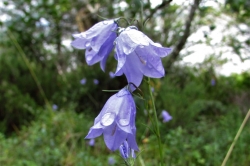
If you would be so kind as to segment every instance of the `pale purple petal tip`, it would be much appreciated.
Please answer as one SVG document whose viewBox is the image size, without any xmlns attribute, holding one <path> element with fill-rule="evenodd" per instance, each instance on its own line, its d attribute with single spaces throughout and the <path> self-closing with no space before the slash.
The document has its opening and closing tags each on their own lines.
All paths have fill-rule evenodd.
<svg viewBox="0 0 250 166">
<path fill-rule="evenodd" d="M 95 139 L 90 139 L 89 144 L 89 146 L 94 146 L 95 144 Z"/>
<path fill-rule="evenodd" d="M 161 116 L 162 114 L 163 121 L 164 123 L 169 121 L 173 118 L 172 117 L 166 110 L 163 110 Z"/>
</svg>

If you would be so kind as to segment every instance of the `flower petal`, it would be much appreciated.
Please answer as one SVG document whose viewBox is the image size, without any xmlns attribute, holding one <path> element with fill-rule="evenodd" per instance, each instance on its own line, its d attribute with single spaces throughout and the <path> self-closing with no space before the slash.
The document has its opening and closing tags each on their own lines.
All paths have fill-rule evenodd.
<svg viewBox="0 0 250 166">
<path fill-rule="evenodd" d="M 113 94 L 115 95 L 111 96 L 105 104 L 98 116 L 95 119 L 94 125 L 95 124 L 96 124 L 101 121 L 101 120 L 105 114 L 109 113 L 113 113 L 113 114 L 117 115 L 123 102 L 123 99 L 125 98 L 117 96 L 117 94 Z"/>
<path fill-rule="evenodd" d="M 120 44 L 116 44 L 116 52 L 117 52 L 115 57 L 116 57 L 118 62 L 117 67 L 115 74 L 117 74 L 121 69 L 124 65 L 126 61 L 126 54 L 123 53 L 122 49 L 122 45 Z"/>
<path fill-rule="evenodd" d="M 132 132 L 130 124 L 130 111 L 132 110 L 128 110 L 127 112 L 124 111 L 123 115 L 120 115 L 118 121 L 117 119 L 117 124 L 119 127 L 120 128 L 125 132 L 127 133 L 131 133 L 132 135 Z M 126 112 L 127 114 L 127 115 L 125 114 Z"/>
<path fill-rule="evenodd" d="M 119 71 L 116 71 L 115 76 L 121 76 L 123 74 L 123 70 L 120 69 Z"/>
<path fill-rule="evenodd" d="M 141 61 L 141 70 L 144 75 L 150 77 L 155 78 L 159 78 L 164 76 L 165 75 L 165 71 L 162 64 L 161 59 L 160 57 L 150 54 L 152 53 L 151 50 L 152 50 L 150 46 L 142 48 L 138 47 L 135 51 L 136 55 L 137 54 Z"/>
<path fill-rule="evenodd" d="M 118 127 L 117 127 L 113 129 L 113 133 L 112 134 L 106 133 L 105 129 L 104 132 L 104 140 L 106 145 L 110 150 L 114 151 L 118 149 L 122 143 L 126 138 L 127 137 L 127 133 L 122 130 Z"/>
<path fill-rule="evenodd" d="M 133 149 L 137 151 L 139 151 L 138 145 L 137 145 L 136 141 L 135 132 L 132 132 L 135 134 L 128 134 L 127 139 L 127 141 L 131 149 Z"/>
<path fill-rule="evenodd" d="M 85 52 L 85 58 L 88 65 L 92 65 L 100 61 L 103 57 L 97 56 L 98 53 L 93 50 L 94 49 L 88 48 L 87 48 Z"/>
<path fill-rule="evenodd" d="M 150 39 L 144 34 L 142 32 L 135 29 L 128 29 L 125 34 L 126 34 L 131 41 L 129 42 L 134 43 L 138 46 L 139 45 L 145 46 L 148 46 L 151 41 L 152 43 L 152 40 Z"/>
<path fill-rule="evenodd" d="M 105 49 L 105 47 L 108 45 L 113 48 L 113 43 L 117 36 L 115 32 L 113 30 L 109 29 L 107 29 L 105 33 L 105 31 L 101 32 L 104 34 L 99 34 L 99 35 L 93 38 L 92 38 L 91 42 L 91 46 L 93 50 L 97 51 L 99 50 L 104 51 L 101 49 Z M 102 45 L 107 45 L 105 46 Z M 115 29 L 114 27 L 113 29 Z"/>
<path fill-rule="evenodd" d="M 123 53 L 127 55 L 128 55 L 133 52 L 136 47 L 140 45 L 141 46 L 148 46 L 150 41 L 148 40 L 149 38 L 141 32 L 135 29 L 132 29 L 129 27 L 122 32 L 121 33 L 116 40 L 118 46 L 117 50 L 119 54 Z"/>
<path fill-rule="evenodd" d="M 90 130 L 88 134 L 85 138 L 86 139 L 90 139 L 95 138 L 101 135 L 103 132 L 102 125 L 101 127 L 100 123 L 97 123 L 97 124 L 90 128 Z"/>
<path fill-rule="evenodd" d="M 78 49 L 86 49 L 86 46 L 88 42 L 88 41 L 89 40 L 85 39 L 78 38 L 76 39 L 75 40 L 71 42 L 71 46 L 72 46 Z"/>
<path fill-rule="evenodd" d="M 160 44 L 158 45 L 155 43 L 151 45 L 151 49 L 152 47 L 151 52 L 152 50 L 151 55 L 152 55 L 160 57 L 164 57 L 170 54 L 170 53 L 172 49 L 170 48 L 162 47 Z"/>
<path fill-rule="evenodd" d="M 131 94 L 128 90 L 126 86 L 125 88 L 121 89 L 116 95 L 117 97 L 121 97 L 125 95 L 131 95 Z"/>
<path fill-rule="evenodd" d="M 102 62 L 100 63 L 102 70 L 104 70 L 107 57 L 109 55 L 113 48 L 113 43 L 116 37 L 116 33 L 115 31 L 118 27 L 114 20 L 105 20 L 107 21 L 103 21 L 96 24 L 88 30 L 79 34 L 74 34 L 73 37 L 76 38 L 71 44 L 74 47 L 78 49 L 86 49 L 85 55 L 86 61 L 88 65 L 92 65 L 100 61 Z"/>
<path fill-rule="evenodd" d="M 98 55 L 100 57 L 102 57 L 102 60 L 100 64 L 101 65 L 101 69 L 104 71 L 105 70 L 105 66 L 106 62 L 108 56 L 112 50 L 114 46 L 113 43 L 116 37 L 116 34 L 114 33 L 112 33 L 106 40 L 103 44 L 99 50 Z"/>
<path fill-rule="evenodd" d="M 131 149 L 133 149 L 137 151 L 139 150 L 138 146 L 136 142 L 136 129 L 135 124 L 136 110 L 136 106 L 134 102 L 132 104 L 133 107 L 131 115 L 131 120 L 130 124 L 132 132 L 133 133 L 129 133 L 127 137 L 127 140 Z M 133 100 L 133 98 L 129 99 L 132 100 Z"/>
<path fill-rule="evenodd" d="M 143 76 L 143 72 L 142 74 L 141 69 L 142 65 L 138 57 L 133 53 L 127 56 L 127 58 L 126 63 L 124 65 L 122 69 L 124 74 L 125 74 L 126 77 L 128 82 L 130 83 L 130 82 L 134 83 L 138 88 L 141 83 Z"/>
<path fill-rule="evenodd" d="M 95 119 L 94 126 L 90 128 L 90 130 L 87 136 L 86 137 L 87 139 L 94 138 L 101 135 L 102 133 L 104 136 L 104 140 L 108 148 L 113 151 L 119 148 L 123 141 L 127 139 L 129 139 L 134 149 L 138 149 L 136 142 L 134 144 L 135 138 L 133 138 L 133 134 L 134 136 L 136 131 L 135 124 L 135 119 L 136 109 L 134 101 L 132 96 L 127 87 L 122 89 L 117 93 L 110 97 L 99 114 Z M 130 138 L 128 138 L 128 135 L 131 135 Z"/>
<path fill-rule="evenodd" d="M 109 29 L 113 27 L 117 27 L 117 24 L 113 21 L 115 20 L 105 20 L 100 22 L 99 22 L 92 26 L 91 28 L 84 32 L 82 32 L 79 34 L 73 34 L 73 37 L 76 38 L 81 38 L 90 39 L 98 35 L 103 34 L 104 30 Z"/>
</svg>

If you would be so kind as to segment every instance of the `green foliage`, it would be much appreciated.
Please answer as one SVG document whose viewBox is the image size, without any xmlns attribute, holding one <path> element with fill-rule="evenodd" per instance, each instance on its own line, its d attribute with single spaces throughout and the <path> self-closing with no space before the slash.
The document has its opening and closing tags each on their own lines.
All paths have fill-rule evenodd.
<svg viewBox="0 0 250 166">
<path fill-rule="evenodd" d="M 108 73 L 100 70 L 99 65 L 86 66 L 83 50 L 73 50 L 63 42 L 71 39 L 71 34 L 80 31 L 86 30 L 100 19 L 96 14 L 109 18 L 124 16 L 131 18 L 139 18 L 140 1 L 126 0 L 128 7 L 123 8 L 119 5 L 121 1 L 113 1 L 109 0 L 101 1 L 93 0 L 89 2 L 78 1 L 74 2 L 62 0 L 56 1 L 32 1 L 28 0 L 10 1 L 3 0 L 5 6 L 0 8 L 11 18 L 1 22 L 0 62 L 0 165 L 13 166 L 32 165 L 75 165 L 102 166 L 108 165 L 108 158 L 111 154 L 104 145 L 103 138 L 97 138 L 95 147 L 88 146 L 88 141 L 84 139 L 95 117 L 99 112 L 106 101 L 113 93 L 103 92 L 101 90 L 119 90 L 127 84 L 125 76 L 110 78 Z M 213 66 L 221 66 L 227 60 L 218 58 L 213 55 L 197 67 L 188 67 L 176 65 L 167 71 L 166 77 L 159 80 L 152 80 L 158 116 L 164 108 L 170 113 L 173 118 L 169 123 L 160 123 L 161 134 L 164 142 L 164 159 L 167 165 L 179 166 L 186 165 L 220 165 L 243 119 L 243 115 L 250 108 L 249 71 L 227 77 L 217 75 Z M 168 6 L 161 5 L 155 10 L 151 8 L 151 4 L 148 0 L 143 6 L 145 17 L 150 17 L 143 31 L 153 40 L 165 46 L 175 46 L 183 34 L 183 28 L 188 14 L 187 10 L 189 6 L 172 4 Z M 137 108 L 137 139 L 142 153 L 137 159 L 135 165 L 145 164 L 154 166 L 158 164 L 156 136 L 150 130 L 151 124 L 148 117 L 152 110 L 146 110 L 143 100 L 136 98 Z M 190 35 L 202 26 L 208 26 L 210 31 L 204 33 L 207 44 L 211 44 L 210 32 L 214 31 L 218 26 L 215 21 L 215 16 L 219 18 L 221 11 L 201 4 L 197 12 L 198 17 L 193 20 Z M 249 144 L 249 130 L 244 130 L 227 165 L 239 165 L 246 166 L 250 163 L 249 152 L 247 148 Z M 225 6 L 226 14 L 236 17 L 234 24 L 243 23 L 249 24 L 248 0 L 227 0 Z M 55 104 L 59 107 L 52 115 L 45 108 L 45 99 L 41 94 L 26 64 L 10 38 L 9 33 L 13 35 L 24 52 L 32 70 L 35 74 L 45 93 L 46 97 L 51 104 Z M 237 54 L 242 54 L 242 49 L 249 47 L 249 39 L 240 42 L 235 36 L 229 37 L 224 42 L 233 48 Z M 116 65 L 112 54 L 107 63 L 107 71 L 115 71 Z M 147 90 L 145 84 L 141 87 L 143 98 L 148 98 L 145 94 Z M 116 165 L 122 165 L 122 159 L 116 154 Z M 248 30 L 240 29 L 239 34 L 244 35 L 248 34 Z M 84 77 L 87 81 L 85 85 L 79 83 Z M 98 85 L 93 84 L 94 79 L 100 80 Z M 215 85 L 211 84 L 211 79 L 215 80 Z M 196 43 L 189 41 L 188 46 Z M 95 11 L 90 11 L 91 6 Z M 164 65 L 167 60 L 163 60 Z"/>
<path fill-rule="evenodd" d="M 34 100 L 27 94 L 23 94 L 18 88 L 15 84 L 7 84 L 7 82 L 3 81 L 0 85 L 0 93 L 4 95 L 0 95 L 0 103 L 5 103 L 0 105 L 0 110 L 6 110 L 0 112 L 0 117 L 2 120 L 0 123 L 0 132 L 8 133 L 12 132 L 20 125 L 25 124 L 34 117 L 36 110 L 37 106 Z"/>
<path fill-rule="evenodd" d="M 77 114 L 72 111 L 61 111 L 57 112 L 50 118 L 48 110 L 37 110 L 39 117 L 36 121 L 32 121 L 28 127 L 23 127 L 17 134 L 7 138 L 2 134 L 0 134 L 0 143 L 1 151 L 0 164 L 8 166 L 15 165 L 75 165 L 104 166 L 108 165 L 108 157 L 113 154 L 107 150 L 102 137 L 96 139 L 94 148 L 88 145 L 88 140 L 84 140 L 90 126 L 92 125 L 94 117 L 84 114 Z M 173 165 L 177 166 L 186 165 L 208 165 L 206 166 L 220 165 L 225 154 L 234 137 L 235 133 L 243 119 L 243 117 L 237 108 L 229 108 L 228 113 L 218 116 L 214 116 L 208 117 L 205 115 L 196 116 L 196 120 L 188 125 L 181 127 L 182 126 L 171 127 L 175 120 L 168 123 L 160 123 L 161 134 L 163 139 L 164 155 L 164 160 L 167 165 Z M 137 120 L 138 138 L 137 138 L 141 151 L 140 155 L 144 163 L 148 166 L 153 166 L 158 164 L 156 153 L 157 150 L 156 137 L 153 133 L 148 133 L 141 139 L 143 129 L 146 127 L 140 124 L 141 115 L 138 111 Z M 238 142 L 227 165 L 246 165 L 250 162 L 249 153 L 245 147 L 250 143 L 248 137 L 250 133 L 245 129 Z M 122 164 L 122 160 L 117 153 L 114 157 L 117 165 Z M 135 165 L 140 165 L 141 162 L 137 157 Z"/>
<path fill-rule="evenodd" d="M 88 141 L 83 139 L 91 124 L 88 119 L 89 117 L 85 115 L 81 114 L 77 114 L 73 112 L 56 112 L 52 118 L 48 118 L 48 110 L 39 110 L 43 112 L 37 120 L 32 122 L 29 127 L 23 127 L 21 131 L 16 136 L 6 139 L 1 133 L 0 138 L 0 143 L 1 151 L 0 164 L 8 166 L 15 165 L 19 166 L 26 165 L 52 165 L 80 165 L 101 166 L 102 161 L 108 159 L 101 155 L 97 158 L 93 156 L 104 153 L 107 154 L 107 151 L 101 140 L 97 139 L 95 144 L 99 147 L 94 149 L 88 146 Z"/>
</svg>

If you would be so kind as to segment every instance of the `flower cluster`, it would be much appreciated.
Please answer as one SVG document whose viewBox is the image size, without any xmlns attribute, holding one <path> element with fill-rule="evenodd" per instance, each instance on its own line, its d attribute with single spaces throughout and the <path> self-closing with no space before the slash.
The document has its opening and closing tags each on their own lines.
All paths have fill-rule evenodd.
<svg viewBox="0 0 250 166">
<path fill-rule="evenodd" d="M 128 146 L 131 151 L 131 155 L 134 150 L 139 150 L 137 145 L 135 136 L 136 132 L 135 122 L 136 108 L 135 103 L 131 94 L 135 87 L 139 87 L 142 81 L 144 75 L 148 77 L 157 78 L 163 77 L 165 73 L 161 60 L 161 58 L 167 56 L 172 49 L 163 47 L 159 43 L 154 43 L 151 39 L 141 32 L 134 26 L 130 26 L 125 28 L 119 27 L 119 19 L 113 19 L 100 22 L 95 25 L 85 32 L 73 35 L 75 39 L 71 44 L 74 47 L 78 49 L 85 49 L 85 56 L 87 64 L 90 65 L 100 62 L 101 68 L 104 72 L 107 59 L 112 50 L 115 49 L 115 59 L 118 61 L 115 73 L 111 73 L 109 77 L 119 76 L 123 74 L 125 75 L 129 84 L 128 86 L 122 89 L 117 93 L 110 97 L 99 114 L 95 119 L 94 123 L 85 139 L 93 139 L 103 134 L 105 143 L 109 149 L 113 151 L 119 149 L 123 157 L 127 158 L 130 153 L 128 151 Z M 131 89 L 129 85 L 134 85 Z"/>
</svg>

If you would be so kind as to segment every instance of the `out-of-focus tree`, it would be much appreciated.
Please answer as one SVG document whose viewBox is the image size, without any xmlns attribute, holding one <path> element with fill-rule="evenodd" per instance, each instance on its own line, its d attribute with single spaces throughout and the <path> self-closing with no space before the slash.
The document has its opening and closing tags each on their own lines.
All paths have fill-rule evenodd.
<svg viewBox="0 0 250 166">
<path fill-rule="evenodd" d="M 86 92 L 93 92 L 97 90 L 98 86 L 92 86 L 88 91 L 78 85 L 80 80 L 85 77 L 105 79 L 97 64 L 90 68 L 86 67 L 84 55 L 84 51 L 73 50 L 69 45 L 72 39 L 71 34 L 85 31 L 93 25 L 104 18 L 111 18 L 124 17 L 129 18 L 130 22 L 134 18 L 140 21 L 142 9 L 145 23 L 143 30 L 153 41 L 160 43 L 164 46 L 173 48 L 172 52 L 163 62 L 167 72 L 174 72 L 175 67 L 174 63 L 181 61 L 182 58 L 192 53 L 188 48 L 201 44 L 212 45 L 210 34 L 218 27 L 216 19 L 220 19 L 223 15 L 235 15 L 230 19 L 235 22 L 235 27 L 239 23 L 249 25 L 248 10 L 244 5 L 249 5 L 248 1 L 226 1 L 225 9 L 221 10 L 224 6 L 216 0 L 212 1 L 217 7 L 209 6 L 207 0 L 193 0 L 180 2 L 179 0 L 164 0 L 156 5 L 150 0 L 106 0 L 102 1 L 94 0 L 75 1 L 59 0 L 7 0 L 3 0 L 0 10 L 3 11 L 6 20 L 2 20 L 0 47 L 0 73 L 1 77 L 0 84 L 3 88 L 0 89 L 2 94 L 9 94 L 8 87 L 13 95 L 4 95 L 0 97 L 0 119 L 4 119 L 10 124 L 16 120 L 10 119 L 6 120 L 8 114 L 18 111 L 19 104 L 13 105 L 16 101 L 30 105 L 44 106 L 44 102 L 29 69 L 24 62 L 16 48 L 16 44 L 20 46 L 29 62 L 32 69 L 37 76 L 48 100 L 52 100 L 62 103 L 66 103 L 73 100 L 77 104 L 84 102 L 86 106 L 98 109 L 98 104 L 104 102 L 107 98 L 95 93 L 93 97 Z M 242 48 L 249 48 L 249 37 L 243 42 L 231 41 L 239 39 L 228 36 L 223 42 L 212 46 L 214 49 L 224 45 L 230 45 L 236 52 Z M 213 68 L 213 64 L 220 65 L 226 61 L 221 60 L 216 62 L 217 58 L 214 53 L 212 61 L 206 62 L 199 67 L 211 74 L 211 78 L 216 76 Z M 109 58 L 107 70 L 115 70 L 116 64 L 114 58 Z M 119 82 L 112 81 L 112 88 L 121 87 L 125 85 L 126 81 Z M 5 104 L 14 94 L 18 94 L 14 101 L 9 103 L 9 107 Z M 102 81 L 102 87 L 108 88 L 111 86 L 110 81 Z M 249 33 L 249 29 L 241 31 L 244 38 Z M 136 20 L 132 23 L 142 29 L 141 25 Z M 25 113 L 19 117 L 29 117 L 30 113 Z M 125 27 L 128 26 L 124 20 L 120 25 Z M 197 34 L 204 26 L 207 30 Z M 20 100 L 22 95 L 26 96 L 25 101 Z M 181 78 L 185 79 L 185 72 L 183 72 Z M 14 37 L 17 43 L 10 38 L 10 35 Z M 85 108 L 79 106 L 77 110 L 82 110 Z M 196 40 L 191 38 L 196 33 Z M 217 53 L 219 58 L 223 53 Z M 235 11 L 230 14 L 229 10 Z M 87 85 L 89 82 L 89 78 L 87 78 Z M 210 80 L 209 76 L 205 80 Z"/>
<path fill-rule="evenodd" d="M 227 26 L 235 31 L 235 32 L 229 35 L 226 39 L 228 45 L 232 47 L 234 52 L 238 55 L 242 61 L 246 60 L 250 60 L 250 27 L 249 29 L 250 23 L 250 1 L 248 0 L 226 0 L 225 5 L 225 13 L 228 15 L 232 18 Z"/>
</svg>

